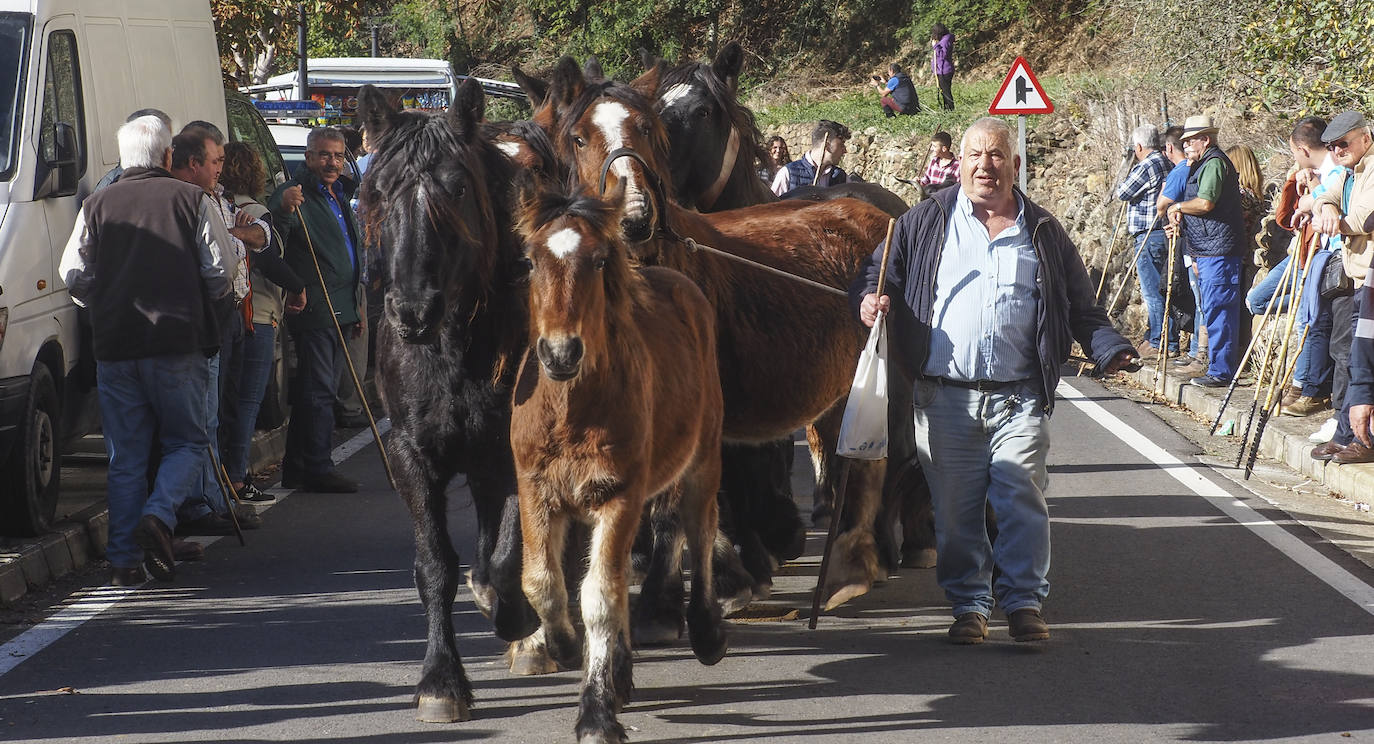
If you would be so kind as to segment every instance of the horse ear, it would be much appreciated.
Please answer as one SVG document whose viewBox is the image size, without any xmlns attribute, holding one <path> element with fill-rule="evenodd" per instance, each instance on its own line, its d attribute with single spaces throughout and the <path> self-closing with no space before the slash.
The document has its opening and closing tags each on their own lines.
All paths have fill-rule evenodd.
<svg viewBox="0 0 1374 744">
<path fill-rule="evenodd" d="M 371 84 L 366 84 L 359 89 L 357 111 L 357 119 L 365 130 L 369 133 L 369 138 L 374 142 L 378 141 L 390 127 L 390 119 L 396 112 L 382 92 Z"/>
<path fill-rule="evenodd" d="M 736 89 L 738 80 L 744 61 L 744 52 L 739 42 L 731 41 L 718 53 L 712 65 L 712 70 L 716 77 L 725 82 L 732 91 Z"/>
<path fill-rule="evenodd" d="M 517 66 L 512 66 L 512 74 L 517 83 L 527 95 L 530 100 L 532 108 L 536 109 L 543 105 L 548 96 L 549 84 L 545 81 L 526 74 Z"/>
<path fill-rule="evenodd" d="M 560 114 L 565 112 L 586 88 L 586 79 L 582 71 L 571 57 L 565 56 L 559 63 L 555 70 L 549 90 L 553 105 Z"/>
<path fill-rule="evenodd" d="M 660 79 L 664 69 L 664 65 L 661 60 L 656 65 L 629 83 L 630 86 L 648 98 L 652 100 L 657 94 Z"/>
<path fill-rule="evenodd" d="M 516 169 L 511 186 L 515 199 L 516 208 L 514 213 L 517 230 L 523 238 L 528 238 L 532 232 L 533 212 L 536 208 L 537 196 L 540 182 L 534 173 L 526 169 Z"/>
<path fill-rule="evenodd" d="M 640 47 L 638 50 L 642 67 L 647 71 L 656 67 L 662 60 L 658 55 L 652 53 L 644 47 Z"/>
<path fill-rule="evenodd" d="M 584 64 L 584 76 L 589 80 L 600 80 L 605 78 L 604 70 L 599 60 L 595 55 L 589 56 Z"/>
<path fill-rule="evenodd" d="M 474 78 L 468 78 L 460 85 L 454 104 L 449 108 L 448 115 L 458 133 L 465 139 L 471 139 L 477 130 L 477 125 L 484 119 L 485 105 L 485 95 L 479 83 Z"/>
</svg>

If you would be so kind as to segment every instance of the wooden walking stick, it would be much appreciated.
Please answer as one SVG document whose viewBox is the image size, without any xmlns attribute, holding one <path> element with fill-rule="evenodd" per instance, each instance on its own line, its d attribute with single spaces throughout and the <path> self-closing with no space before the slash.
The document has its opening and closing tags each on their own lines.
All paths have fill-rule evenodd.
<svg viewBox="0 0 1374 744">
<path fill-rule="evenodd" d="M 1095 293 L 1095 303 L 1100 301 L 1101 293 L 1105 284 L 1109 263 L 1114 251 L 1117 236 L 1121 226 L 1124 222 L 1127 212 L 1127 204 L 1123 203 L 1121 210 L 1120 208 L 1117 221 L 1106 249 L 1106 256 L 1102 263 L 1102 272 L 1097 289 Z"/>
<path fill-rule="evenodd" d="M 1131 263 L 1128 267 L 1122 282 L 1112 299 L 1105 307 L 1106 313 L 1111 314 L 1119 301 L 1126 287 L 1129 285 L 1131 277 L 1138 271 L 1139 260 L 1143 250 L 1154 230 L 1153 224 L 1148 232 L 1147 230 L 1145 239 L 1136 250 L 1134 257 Z"/>
<path fill-rule="evenodd" d="M 830 140 L 830 134 L 827 130 L 824 137 L 821 153 L 821 159 L 815 164 L 816 168 L 813 178 L 812 186 L 816 186 L 822 170 L 822 164 L 828 151 L 828 144 Z"/>
<path fill-rule="evenodd" d="M 233 493 L 230 482 L 225 473 L 215 453 L 213 445 L 207 444 L 206 448 L 209 455 L 215 478 L 225 499 L 226 507 L 232 526 L 241 546 L 247 546 L 235 510 L 235 504 L 237 500 L 237 495 Z"/>
<path fill-rule="evenodd" d="M 358 395 L 368 419 L 390 486 L 394 490 L 398 490 L 391 466 L 365 392 L 351 358 L 347 352 L 347 342 L 332 303 L 312 241 L 302 213 L 297 207 L 296 214 L 304 232 L 306 243 L 314 265 L 324 298 L 343 350 L 343 355 Z M 360 322 L 366 323 L 366 318 L 360 318 Z"/>
<path fill-rule="evenodd" d="M 1176 231 L 1169 239 L 1167 255 L 1168 268 L 1167 273 L 1167 281 L 1159 347 L 1158 363 L 1155 383 L 1159 388 L 1159 392 L 1161 396 L 1165 394 L 1167 385 L 1164 367 L 1167 360 L 1167 351 L 1169 344 L 1170 311 L 1171 307 L 1177 242 Z"/>
<path fill-rule="evenodd" d="M 1267 304 L 1259 325 L 1245 351 L 1237 368 L 1237 373 L 1232 379 L 1227 391 L 1222 400 L 1220 408 L 1208 434 L 1214 435 L 1219 427 L 1225 411 L 1250 358 L 1254 350 L 1258 344 L 1281 296 L 1277 288 Z M 1293 269 L 1296 262 L 1291 259 L 1281 275 L 1278 287 L 1282 287 L 1289 281 L 1289 274 Z"/>
<path fill-rule="evenodd" d="M 1265 410 L 1261 414 L 1254 439 L 1251 445 L 1249 456 L 1246 462 L 1243 479 L 1248 480 L 1253 471 L 1262 439 L 1262 434 L 1274 410 L 1282 407 L 1282 395 L 1274 399 L 1272 407 L 1267 401 Z M 1304 329 L 1295 353 L 1291 362 L 1286 368 L 1283 380 L 1289 380 L 1295 369 L 1311 328 L 1310 323 Z"/>
<path fill-rule="evenodd" d="M 1261 390 L 1265 390 L 1265 406 L 1260 415 L 1262 420 L 1267 423 L 1269 411 L 1273 402 L 1273 397 L 1280 375 L 1287 365 L 1287 354 L 1302 292 L 1305 287 L 1307 274 L 1312 266 L 1310 261 L 1300 275 L 1297 271 L 1291 273 L 1293 282 L 1289 294 L 1290 301 L 1288 321 L 1284 329 L 1274 362 L 1268 361 L 1261 367 L 1257 382 L 1255 395 L 1236 462 L 1238 468 L 1244 460 L 1250 432 L 1254 422 Z M 1271 363 L 1275 368 L 1266 385 L 1264 377 Z M 1270 349 L 1275 345 L 1271 338 Z"/>
<path fill-rule="evenodd" d="M 823 550 L 816 587 L 814 591 L 811 612 L 807 627 L 813 631 L 817 626 L 821 600 L 826 583 L 826 579 L 833 547 L 838 535 L 840 521 L 842 521 L 851 462 L 849 458 L 840 456 L 840 473 L 825 544 Z M 889 219 L 882 256 L 882 261 L 875 296 L 882 298 L 895 223 L 895 219 Z M 882 323 L 884 319 L 881 310 L 875 323 Z"/>
</svg>

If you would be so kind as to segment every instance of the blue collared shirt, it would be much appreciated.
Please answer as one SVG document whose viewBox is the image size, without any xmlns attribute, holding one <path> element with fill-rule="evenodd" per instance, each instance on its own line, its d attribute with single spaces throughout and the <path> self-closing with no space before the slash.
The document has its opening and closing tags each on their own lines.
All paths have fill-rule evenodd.
<svg viewBox="0 0 1374 744">
<path fill-rule="evenodd" d="M 352 239 L 347 220 L 343 211 L 345 207 L 331 189 L 325 186 L 324 182 L 319 182 L 318 187 L 335 216 L 347 247 L 352 267 L 357 268 L 357 259 L 356 250 Z"/>
<path fill-rule="evenodd" d="M 1013 381 L 1036 377 L 1038 373 L 1037 330 L 1040 295 L 1037 279 L 1038 261 L 1025 220 L 1024 205 L 1019 194 L 1017 222 L 994 238 L 974 215 L 972 202 L 961 190 L 952 208 L 936 278 L 930 349 L 924 371 L 926 375 L 966 381 L 986 380 Z"/>
</svg>

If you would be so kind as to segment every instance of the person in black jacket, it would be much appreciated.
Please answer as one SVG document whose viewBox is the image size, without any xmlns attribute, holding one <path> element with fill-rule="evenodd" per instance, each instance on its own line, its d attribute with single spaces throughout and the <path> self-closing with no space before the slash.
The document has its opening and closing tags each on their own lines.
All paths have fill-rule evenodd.
<svg viewBox="0 0 1374 744">
<path fill-rule="evenodd" d="M 918 371 L 914 392 L 917 449 L 932 493 L 937 533 L 937 578 L 952 604 L 956 620 L 948 631 L 951 642 L 981 644 L 994 603 L 1007 613 L 1010 635 L 1017 641 L 1046 641 L 1050 632 L 1040 613 L 1049 589 L 1050 532 L 1046 501 L 1048 429 L 1060 369 L 1075 339 L 1103 375 L 1129 366 L 1137 351 L 1114 329 L 1100 305 L 1079 254 L 1058 220 L 1013 188 L 1020 159 L 1011 129 L 1000 119 L 982 118 L 964 133 L 959 184 L 919 203 L 897 222 L 888 267 L 889 294 L 874 293 L 883 252 L 880 245 L 850 290 L 861 321 L 872 326 L 879 311 L 893 313 L 888 347 L 902 356 L 900 367 Z M 983 518 L 989 503 L 997 519 L 998 537 L 991 545 Z M 993 565 L 1003 573 L 993 587 Z"/>
<path fill-rule="evenodd" d="M 208 356 L 216 352 L 220 341 L 215 319 L 233 299 L 223 259 L 231 240 L 215 206 L 200 188 L 171 177 L 171 132 L 157 116 L 143 116 L 123 125 L 117 133 L 123 174 L 117 182 L 91 195 L 82 207 L 58 269 L 74 301 L 90 308 L 99 400 L 109 464 L 108 473 L 109 531 L 107 555 L 114 568 L 113 583 L 130 586 L 143 582 L 141 563 L 159 580 L 170 581 L 175 577 L 172 537 L 177 503 L 198 484 L 209 439 L 202 410 L 209 385 Z M 151 491 L 146 473 L 153 446 L 160 448 L 161 460 Z"/>
</svg>

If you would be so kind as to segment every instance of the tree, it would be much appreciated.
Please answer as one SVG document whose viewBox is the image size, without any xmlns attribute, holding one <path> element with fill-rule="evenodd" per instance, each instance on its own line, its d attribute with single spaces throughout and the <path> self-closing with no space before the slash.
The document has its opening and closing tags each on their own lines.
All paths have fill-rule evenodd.
<svg viewBox="0 0 1374 744">
<path fill-rule="evenodd" d="M 298 3 L 292 0 L 211 0 L 212 11 L 215 16 L 223 69 L 242 85 L 261 84 L 274 72 L 280 48 L 289 48 L 295 37 Z M 330 29 L 334 37 L 352 38 L 363 26 L 362 19 L 371 11 L 381 10 L 383 3 L 376 0 L 310 0 L 304 2 L 308 23 L 316 28 Z"/>
</svg>

